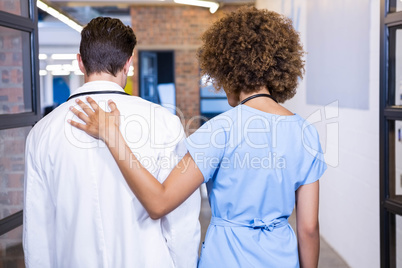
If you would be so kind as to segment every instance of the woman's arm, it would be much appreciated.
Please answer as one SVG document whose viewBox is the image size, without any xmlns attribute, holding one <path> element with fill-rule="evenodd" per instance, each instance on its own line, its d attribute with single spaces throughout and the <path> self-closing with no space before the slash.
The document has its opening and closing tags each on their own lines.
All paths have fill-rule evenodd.
<svg viewBox="0 0 402 268">
<path fill-rule="evenodd" d="M 298 242 L 298 247 L 300 263 L 301 268 L 316 268 L 318 264 L 320 244 L 319 227 L 318 215 L 319 203 L 319 182 L 317 181 L 313 183 L 300 186 L 296 192 L 296 218 Z"/>
<path fill-rule="evenodd" d="M 71 125 L 86 132 L 88 134 L 96 138 L 102 139 L 106 144 L 119 167 L 130 188 L 145 208 L 152 219 L 157 219 L 164 216 L 184 202 L 204 181 L 203 175 L 188 152 L 172 171 L 162 185 L 147 169 L 145 169 L 131 151 L 119 130 L 118 121 L 120 114 L 114 102 L 109 101 L 109 105 L 111 109 L 110 113 L 103 111 L 92 98 L 88 97 L 87 99 L 93 109 L 89 108 L 86 104 L 79 100 L 77 102 L 86 114 L 71 107 L 72 112 L 87 124 L 81 124 L 74 121 L 68 121 Z"/>
</svg>

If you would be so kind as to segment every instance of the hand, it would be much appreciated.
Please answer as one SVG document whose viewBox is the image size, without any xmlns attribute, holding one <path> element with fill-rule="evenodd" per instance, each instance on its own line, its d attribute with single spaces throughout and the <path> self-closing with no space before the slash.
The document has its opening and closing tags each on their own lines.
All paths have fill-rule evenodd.
<svg viewBox="0 0 402 268">
<path fill-rule="evenodd" d="M 91 136 L 95 138 L 103 140 L 106 143 L 108 143 L 110 138 L 115 138 L 115 135 L 119 128 L 120 121 L 119 120 L 120 113 L 115 103 L 111 100 L 108 101 L 108 104 L 112 112 L 106 112 L 98 106 L 98 104 L 90 97 L 86 98 L 92 109 L 86 104 L 79 99 L 76 100 L 76 103 L 82 108 L 83 112 L 79 111 L 71 106 L 70 110 L 79 118 L 86 123 L 85 124 L 79 123 L 75 121 L 69 120 L 68 121 L 71 125 L 85 132 Z"/>
</svg>

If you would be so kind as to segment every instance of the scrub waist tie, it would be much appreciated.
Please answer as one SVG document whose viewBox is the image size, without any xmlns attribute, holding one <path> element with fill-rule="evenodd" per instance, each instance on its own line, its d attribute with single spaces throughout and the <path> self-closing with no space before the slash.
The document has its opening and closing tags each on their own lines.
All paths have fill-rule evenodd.
<svg viewBox="0 0 402 268">
<path fill-rule="evenodd" d="M 213 225 L 227 227 L 246 227 L 256 229 L 263 229 L 272 232 L 275 228 L 279 228 L 288 225 L 288 221 L 287 218 L 280 218 L 264 222 L 264 220 L 258 218 L 254 218 L 249 224 L 245 223 L 242 223 L 216 217 L 212 217 L 211 220 L 210 225 Z"/>
</svg>

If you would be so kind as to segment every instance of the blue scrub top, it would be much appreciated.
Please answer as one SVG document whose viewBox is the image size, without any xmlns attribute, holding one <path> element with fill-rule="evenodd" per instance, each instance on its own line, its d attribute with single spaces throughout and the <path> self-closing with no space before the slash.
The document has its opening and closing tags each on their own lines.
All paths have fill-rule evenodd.
<svg viewBox="0 0 402 268">
<path fill-rule="evenodd" d="M 298 115 L 282 116 L 266 113 L 245 105 L 239 105 L 207 122 L 186 140 L 186 147 L 202 173 L 207 184 L 208 194 L 212 212 L 212 218 L 200 256 L 199 267 L 299 267 L 297 241 L 294 233 L 287 221 L 295 206 L 295 192 L 299 186 L 317 181 L 326 169 L 318 134 L 314 127 Z"/>
</svg>

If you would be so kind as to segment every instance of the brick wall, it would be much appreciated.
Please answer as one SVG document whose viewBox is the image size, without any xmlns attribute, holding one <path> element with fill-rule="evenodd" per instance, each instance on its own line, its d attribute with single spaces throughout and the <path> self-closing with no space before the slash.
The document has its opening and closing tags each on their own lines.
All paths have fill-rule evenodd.
<svg viewBox="0 0 402 268">
<path fill-rule="evenodd" d="M 227 5 L 220 8 L 215 14 L 211 14 L 208 9 L 204 8 L 189 6 L 134 6 L 131 8 L 132 26 L 137 37 L 138 43 L 134 53 L 133 64 L 135 68 L 135 75 L 132 77 L 133 81 L 133 94 L 138 96 L 139 88 L 138 78 L 139 76 L 138 57 L 139 51 L 174 51 L 176 98 L 176 107 L 183 113 L 182 120 L 188 134 L 193 132 L 193 130 L 199 126 L 199 122 L 196 117 L 200 115 L 200 101 L 199 94 L 200 82 L 199 67 L 196 57 L 196 53 L 197 49 L 201 44 L 200 36 L 215 20 L 221 17 L 225 12 L 229 12 L 238 8 L 238 5 Z"/>
<path fill-rule="evenodd" d="M 0 219 L 2 219 L 21 210 L 23 207 L 24 162 L 25 141 L 31 127 L 23 127 L 23 128 L 0 130 Z M 19 227 L 1 236 L 0 237 L 0 267 L 24 267 L 23 259 L 22 240 L 22 227 Z"/>
<path fill-rule="evenodd" d="M 24 128 L 0 130 L 0 186 L 1 184 L 0 193 L 0 203 L 1 207 L 0 212 L 0 219 L 8 216 L 21 210 L 23 205 L 23 191 L 24 169 L 24 162 L 25 140 L 31 128 L 32 127 L 24 127 Z"/>
</svg>

